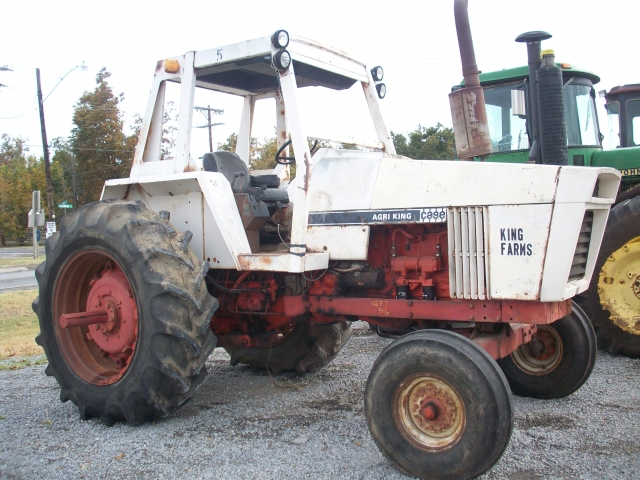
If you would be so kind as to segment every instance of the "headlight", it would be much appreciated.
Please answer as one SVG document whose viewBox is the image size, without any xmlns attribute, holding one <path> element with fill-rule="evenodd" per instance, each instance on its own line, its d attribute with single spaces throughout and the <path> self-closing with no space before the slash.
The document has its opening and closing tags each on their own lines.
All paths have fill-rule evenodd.
<svg viewBox="0 0 640 480">
<path fill-rule="evenodd" d="M 287 47 L 289 42 L 289 33 L 285 30 L 278 30 L 272 35 L 271 40 L 273 45 L 277 48 L 281 48 L 283 49 Z"/>
<path fill-rule="evenodd" d="M 376 88 L 379 98 L 382 99 L 386 96 L 386 85 L 383 83 L 378 83 L 380 84 L 376 84 Z"/>
<path fill-rule="evenodd" d="M 291 56 L 287 50 L 279 50 L 273 57 L 273 63 L 276 68 L 281 71 L 287 70 L 291 63 Z"/>
<path fill-rule="evenodd" d="M 377 82 L 381 81 L 383 78 L 384 74 L 383 70 L 381 66 L 375 66 L 371 71 L 372 76 L 374 81 Z"/>
</svg>

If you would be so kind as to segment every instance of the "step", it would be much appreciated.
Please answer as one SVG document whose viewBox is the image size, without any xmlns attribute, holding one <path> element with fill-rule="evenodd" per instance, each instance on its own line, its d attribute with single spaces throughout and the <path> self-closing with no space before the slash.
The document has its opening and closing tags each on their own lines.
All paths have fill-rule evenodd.
<svg viewBox="0 0 640 480">
<path fill-rule="evenodd" d="M 329 253 L 308 253 L 303 256 L 294 255 L 288 252 L 266 252 L 262 253 L 243 254 L 238 255 L 238 261 L 240 266 L 240 270 L 284 272 L 295 273 L 324 269 L 328 268 L 329 258 Z"/>
</svg>

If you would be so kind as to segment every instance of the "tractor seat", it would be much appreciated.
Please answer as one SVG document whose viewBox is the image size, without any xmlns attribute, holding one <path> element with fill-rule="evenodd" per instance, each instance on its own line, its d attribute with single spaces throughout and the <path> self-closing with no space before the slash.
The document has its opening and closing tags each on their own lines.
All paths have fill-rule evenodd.
<svg viewBox="0 0 640 480">
<path fill-rule="evenodd" d="M 280 185 L 280 178 L 276 175 L 250 175 L 246 164 L 236 153 L 227 151 L 216 151 L 218 152 L 205 153 L 202 158 L 204 171 L 221 173 L 225 176 L 231 185 L 234 193 L 247 193 L 255 197 L 258 201 L 262 201 L 270 205 L 275 204 L 278 202 L 285 204 L 289 203 L 287 190 L 278 188 Z"/>
</svg>

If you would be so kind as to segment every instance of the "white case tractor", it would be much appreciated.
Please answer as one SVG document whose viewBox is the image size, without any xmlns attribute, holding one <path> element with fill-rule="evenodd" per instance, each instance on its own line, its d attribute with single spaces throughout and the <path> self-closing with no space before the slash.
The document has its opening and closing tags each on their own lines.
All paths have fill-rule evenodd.
<svg viewBox="0 0 640 480">
<path fill-rule="evenodd" d="M 190 398 L 207 375 L 205 361 L 216 346 L 226 348 L 232 363 L 281 371 L 314 372 L 330 362 L 350 338 L 352 321 L 364 321 L 380 335 L 398 337 L 377 358 L 365 387 L 365 413 L 370 432 L 384 456 L 409 475 L 424 478 L 472 478 L 490 469 L 508 446 L 513 424 L 512 392 L 541 399 L 570 395 L 586 381 L 595 363 L 596 343 L 591 323 L 570 300 L 589 286 L 609 210 L 618 190 L 619 174 L 615 169 L 408 159 L 397 155 L 379 106 L 386 89 L 380 81 L 384 73 L 340 51 L 281 30 L 273 35 L 158 61 L 129 179 L 107 180 L 100 200 L 62 218 L 60 231 L 46 241 L 46 261 L 38 267 L 39 297 L 33 304 L 42 328 L 37 340 L 50 360 L 46 371 L 61 385 L 61 400 L 75 402 L 83 419 L 97 416 L 109 425 L 121 420 L 135 425 L 170 415 Z M 360 146 L 356 150 L 320 148 L 310 152 L 310 138 L 298 107 L 299 89 L 311 87 L 340 90 L 361 86 L 377 139 L 328 138 Z M 201 162 L 190 155 L 194 91 L 200 87 L 245 98 L 235 152 L 202 152 Z M 275 99 L 279 165 L 271 172 L 252 175 L 249 159 L 254 105 L 264 99 Z M 179 82 L 180 94 L 176 154 L 172 160 L 160 161 L 165 90 L 168 82 Z M 479 125 L 472 114 L 470 134 L 456 130 L 458 148 L 473 150 Z M 474 92 L 450 100 L 464 116 L 476 107 Z M 289 179 L 292 162 L 296 168 L 295 178 Z"/>
</svg>

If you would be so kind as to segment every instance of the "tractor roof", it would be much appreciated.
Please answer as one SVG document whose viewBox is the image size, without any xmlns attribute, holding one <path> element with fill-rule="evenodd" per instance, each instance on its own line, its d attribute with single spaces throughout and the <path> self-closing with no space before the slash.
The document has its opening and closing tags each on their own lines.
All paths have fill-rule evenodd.
<svg viewBox="0 0 640 480">
<path fill-rule="evenodd" d="M 278 90 L 278 75 L 272 63 L 272 55 L 279 50 L 272 44 L 271 37 L 268 36 L 198 52 L 195 53 L 196 85 L 203 88 L 241 95 L 253 94 L 258 95 Z M 346 53 L 299 36 L 291 36 L 286 50 L 290 53 L 298 87 L 321 86 L 337 90 L 349 89 L 356 81 L 368 81 L 366 64 L 355 59 Z"/>
<path fill-rule="evenodd" d="M 613 87 L 608 93 L 607 91 L 607 96 L 613 96 L 620 95 L 628 93 L 635 93 L 640 92 L 640 84 L 627 84 L 629 85 L 624 85 Z"/>
<path fill-rule="evenodd" d="M 480 74 L 480 83 L 485 86 L 495 84 L 505 83 L 507 81 L 511 80 L 515 81 L 527 78 L 529 74 L 527 65 L 518 67 Z M 598 83 L 600 79 L 597 75 L 589 71 L 575 67 L 566 63 L 556 63 L 556 66 L 562 68 L 564 78 L 577 77 L 581 77 L 586 78 L 594 84 Z M 464 85 L 464 81 L 462 81 L 460 86 Z"/>
</svg>

